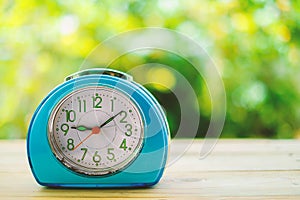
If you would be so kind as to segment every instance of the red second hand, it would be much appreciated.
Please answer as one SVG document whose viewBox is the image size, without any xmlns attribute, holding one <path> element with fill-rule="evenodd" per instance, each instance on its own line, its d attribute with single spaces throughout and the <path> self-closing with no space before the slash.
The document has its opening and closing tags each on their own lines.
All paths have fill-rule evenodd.
<svg viewBox="0 0 300 200">
<path fill-rule="evenodd" d="M 94 134 L 99 134 L 100 132 L 100 128 L 96 126 L 97 127 L 93 127 L 92 130 L 92 132 L 78 144 L 72 149 L 75 150 L 84 142 L 90 137 Z"/>
</svg>

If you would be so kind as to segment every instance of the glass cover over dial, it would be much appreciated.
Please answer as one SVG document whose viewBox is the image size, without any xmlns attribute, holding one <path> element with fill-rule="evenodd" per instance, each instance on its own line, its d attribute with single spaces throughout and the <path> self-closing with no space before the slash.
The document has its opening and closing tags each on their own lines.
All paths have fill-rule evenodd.
<svg viewBox="0 0 300 200">
<path fill-rule="evenodd" d="M 144 136 L 144 124 L 138 107 L 129 97 L 118 90 L 112 88 L 96 86 L 79 89 L 64 97 L 56 106 L 52 112 L 48 124 L 48 139 L 52 150 L 57 159 L 64 165 L 73 171 L 86 175 L 95 176 L 110 174 L 121 170 L 130 164 L 137 156 L 141 150 Z"/>
</svg>

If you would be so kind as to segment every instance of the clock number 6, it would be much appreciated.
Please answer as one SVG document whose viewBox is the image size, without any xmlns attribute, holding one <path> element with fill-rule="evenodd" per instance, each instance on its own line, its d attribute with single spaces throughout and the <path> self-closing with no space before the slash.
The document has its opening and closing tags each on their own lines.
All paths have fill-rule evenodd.
<svg viewBox="0 0 300 200">
<path fill-rule="evenodd" d="M 93 160 L 96 164 L 97 166 L 98 164 L 101 160 L 101 158 L 99 154 L 98 155 L 98 151 L 97 151 L 94 153 Z"/>
<path fill-rule="evenodd" d="M 64 136 L 66 136 L 69 130 L 69 125 L 65 123 L 63 124 L 62 124 L 60 128 L 62 128 L 60 129 L 64 132 Z"/>
</svg>

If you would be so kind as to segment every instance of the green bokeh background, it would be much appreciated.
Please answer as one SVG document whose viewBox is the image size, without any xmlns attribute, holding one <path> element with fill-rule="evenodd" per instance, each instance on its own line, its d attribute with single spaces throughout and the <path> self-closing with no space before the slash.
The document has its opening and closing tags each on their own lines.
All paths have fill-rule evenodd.
<svg viewBox="0 0 300 200">
<path fill-rule="evenodd" d="M 122 32 L 144 27 L 163 27 L 183 33 L 197 41 L 208 53 L 217 66 L 225 86 L 227 98 L 227 112 L 225 125 L 221 137 L 231 137 L 300 138 L 300 2 L 285 0 L 270 1 L 259 0 L 251 1 L 237 0 L 201 1 L 195 0 L 109 1 L 86 0 L 88 1 L 52 0 L 41 1 L 35 0 L 18 1 L 8 0 L 1 0 L 0 9 L 0 139 L 25 138 L 30 120 L 36 107 L 43 98 L 68 75 L 75 72 L 93 48 L 106 39 Z M 201 119 L 198 137 L 204 137 L 210 119 L 211 107 L 209 94 L 201 77 L 196 75 L 185 60 L 173 54 L 155 50 L 137 54 L 133 54 L 121 58 L 112 64 L 112 68 L 126 71 L 137 65 L 150 62 L 165 64 L 181 72 L 188 79 L 198 95 Z M 147 86 L 155 95 L 166 109 L 173 137 L 178 127 L 178 105 L 171 91 L 155 84 Z M 150 79 L 165 78 L 165 84 L 171 87 L 179 87 L 171 71 L 162 68 L 152 73 L 158 75 L 144 77 Z"/>
</svg>

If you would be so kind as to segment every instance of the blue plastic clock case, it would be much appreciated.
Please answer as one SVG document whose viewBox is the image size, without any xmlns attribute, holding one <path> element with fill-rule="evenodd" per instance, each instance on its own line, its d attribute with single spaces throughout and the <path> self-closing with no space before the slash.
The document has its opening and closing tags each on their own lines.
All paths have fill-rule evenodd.
<svg viewBox="0 0 300 200">
<path fill-rule="evenodd" d="M 51 91 L 40 104 L 33 115 L 28 131 L 27 142 L 27 151 L 29 163 L 33 174 L 36 180 L 40 185 L 52 187 L 98 187 L 102 188 L 111 187 L 145 187 L 155 185 L 161 178 L 165 167 L 168 154 L 169 136 L 169 127 L 165 115 L 156 99 L 152 95 L 151 93 L 142 86 L 131 80 L 127 80 L 106 74 L 90 74 L 82 76 L 76 77 L 61 84 Z M 79 174 L 71 170 L 60 163 L 51 150 L 47 135 L 48 120 L 52 111 L 61 99 L 75 90 L 90 86 L 103 86 L 112 88 L 120 91 L 129 96 L 138 106 L 144 122 L 144 130 L 143 147 L 136 159 L 128 166 L 119 172 L 104 176 L 91 176 Z"/>
</svg>

